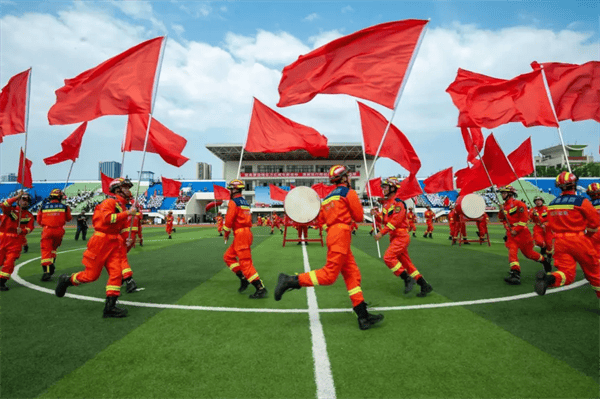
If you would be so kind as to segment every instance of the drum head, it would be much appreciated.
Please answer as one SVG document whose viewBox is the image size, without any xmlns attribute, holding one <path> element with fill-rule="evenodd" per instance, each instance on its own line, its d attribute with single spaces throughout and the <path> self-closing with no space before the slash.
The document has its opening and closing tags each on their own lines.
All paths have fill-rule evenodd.
<svg viewBox="0 0 600 399">
<path fill-rule="evenodd" d="M 411 197 L 410 199 L 405 200 L 406 210 L 408 211 L 412 207 L 414 211 L 415 205 L 415 204 Z"/>
<path fill-rule="evenodd" d="M 293 189 L 286 195 L 284 202 L 284 211 L 289 218 L 298 223 L 308 223 L 313 221 L 319 214 L 321 206 L 321 201 L 317 192 L 309 187 L 301 186 Z"/>
<path fill-rule="evenodd" d="M 485 203 L 484 199 L 480 196 L 476 194 L 466 194 L 461 200 L 459 206 L 461 211 L 467 218 L 472 219 L 476 219 L 482 216 L 485 212 Z"/>
</svg>

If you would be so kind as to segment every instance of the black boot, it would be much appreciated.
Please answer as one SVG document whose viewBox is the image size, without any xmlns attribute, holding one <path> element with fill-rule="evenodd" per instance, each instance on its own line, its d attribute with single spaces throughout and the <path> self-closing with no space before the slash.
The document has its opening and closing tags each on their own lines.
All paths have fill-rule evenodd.
<svg viewBox="0 0 600 399">
<path fill-rule="evenodd" d="M 544 268 L 545 273 L 550 273 L 552 270 L 552 266 L 548 258 L 549 257 L 545 257 L 543 261 L 541 262 Z"/>
<path fill-rule="evenodd" d="M 26 253 L 28 252 L 29 248 L 29 246 L 28 245 L 24 245 L 23 248 L 23 252 Z"/>
<path fill-rule="evenodd" d="M 128 293 L 132 293 L 136 292 L 138 287 L 136 283 L 131 276 L 124 281 L 126 284 L 126 292 Z"/>
<path fill-rule="evenodd" d="M 451 235 L 447 238 L 450 240 L 452 240 L 453 239 Z"/>
<path fill-rule="evenodd" d="M 555 283 L 555 276 L 552 274 L 548 274 L 541 270 L 536 273 L 536 281 L 534 287 L 536 293 L 541 296 L 545 294 L 547 288 Z"/>
<path fill-rule="evenodd" d="M 413 289 L 415 280 L 404 270 L 400 276 L 404 281 L 405 287 L 404 294 L 408 293 Z"/>
<path fill-rule="evenodd" d="M 240 279 L 240 286 L 238 290 L 239 293 L 242 293 L 248 288 L 249 284 L 248 280 L 245 277 L 241 271 L 237 271 L 239 272 L 236 272 L 236 276 Z"/>
<path fill-rule="evenodd" d="M 265 298 L 267 293 L 267 291 L 262 282 L 260 279 L 257 279 L 252 282 L 252 285 L 254 285 L 256 289 L 255 293 L 249 295 L 250 300 L 251 299 L 258 299 Z"/>
<path fill-rule="evenodd" d="M 50 275 L 53 275 L 55 272 L 55 265 L 53 262 L 50 266 L 50 270 L 49 271 Z M 56 262 L 56 259 L 55 260 Z"/>
<path fill-rule="evenodd" d="M 1 278 L 0 281 L 0 291 L 8 291 L 9 289 L 8 285 L 7 287 L 6 284 L 7 280 L 3 278 Z"/>
<path fill-rule="evenodd" d="M 512 270 L 509 272 L 509 276 L 504 278 L 505 282 L 506 282 L 510 285 L 520 285 L 521 283 L 520 275 L 520 271 L 516 270 Z"/>
<path fill-rule="evenodd" d="M 281 300 L 282 295 L 287 291 L 293 289 L 300 289 L 301 287 L 298 280 L 298 276 L 290 276 L 283 273 L 279 273 L 278 282 L 276 287 L 274 296 L 276 301 Z"/>
<path fill-rule="evenodd" d="M 423 236 L 423 238 L 427 238 L 427 234 L 426 232 Z"/>
<path fill-rule="evenodd" d="M 466 245 L 470 245 L 470 242 L 468 242 L 466 237 L 465 236 L 463 244 Z"/>
<path fill-rule="evenodd" d="M 433 291 L 433 287 L 428 283 L 426 281 L 423 277 L 420 277 L 417 281 L 417 285 L 418 283 L 421 287 L 421 291 L 415 295 L 418 297 L 424 297 L 428 294 Z"/>
<path fill-rule="evenodd" d="M 55 290 L 55 295 L 58 297 L 64 297 L 68 287 L 73 285 L 71 281 L 70 276 L 66 274 L 63 274 L 59 276 L 56 289 Z"/>
<path fill-rule="evenodd" d="M 273 230 L 269 233 L 272 234 L 273 234 Z"/>
<path fill-rule="evenodd" d="M 359 327 L 362 330 L 366 330 L 370 328 L 384 319 L 384 315 L 380 314 L 374 315 L 376 314 L 370 314 L 367 310 L 367 306 L 364 301 L 359 304 L 353 308 L 354 312 L 357 314 Z"/>
<path fill-rule="evenodd" d="M 413 232 L 413 237 L 416 237 L 416 233 Z"/>
<path fill-rule="evenodd" d="M 129 310 L 125 309 L 116 307 L 117 298 L 119 297 L 113 296 L 109 296 L 106 298 L 105 307 L 103 313 L 103 318 L 110 318 L 108 317 L 117 318 L 121 318 L 126 316 Z"/>
<path fill-rule="evenodd" d="M 433 238 L 432 235 L 432 233 L 429 233 L 429 238 Z"/>
</svg>

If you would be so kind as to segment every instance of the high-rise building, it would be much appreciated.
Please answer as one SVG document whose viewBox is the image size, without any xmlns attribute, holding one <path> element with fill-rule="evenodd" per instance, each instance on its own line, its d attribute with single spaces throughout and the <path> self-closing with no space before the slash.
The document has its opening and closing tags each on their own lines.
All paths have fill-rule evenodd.
<svg viewBox="0 0 600 399">
<path fill-rule="evenodd" d="M 17 180 L 17 175 L 14 173 L 9 173 L 5 175 L 2 175 L 0 179 L 3 182 L 16 182 Z"/>
<path fill-rule="evenodd" d="M 196 179 L 201 180 L 211 180 L 212 178 L 212 165 L 202 162 L 197 162 L 196 165 Z"/>
<path fill-rule="evenodd" d="M 114 161 L 106 161 L 104 162 L 99 162 L 99 170 L 98 179 L 101 180 L 101 173 L 103 173 L 107 176 L 113 178 L 117 178 L 121 176 L 121 163 Z"/>
</svg>

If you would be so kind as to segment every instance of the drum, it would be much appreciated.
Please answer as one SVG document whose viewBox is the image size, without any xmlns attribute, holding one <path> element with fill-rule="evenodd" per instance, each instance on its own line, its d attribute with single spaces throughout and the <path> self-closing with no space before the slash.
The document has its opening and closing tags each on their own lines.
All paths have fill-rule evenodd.
<svg viewBox="0 0 600 399">
<path fill-rule="evenodd" d="M 458 213 L 464 216 L 469 219 L 477 219 L 481 217 L 485 212 L 485 203 L 484 199 L 480 196 L 476 194 L 467 194 L 467 195 L 458 197 L 455 208 Z"/>
<path fill-rule="evenodd" d="M 289 191 L 284 200 L 284 210 L 287 216 L 295 222 L 300 223 L 310 223 L 318 216 L 321 206 L 321 200 L 317 192 L 312 188 L 303 186 L 299 186 Z"/>
<path fill-rule="evenodd" d="M 404 200 L 405 206 L 406 204 L 406 209 L 407 211 L 412 208 L 414 212 L 415 206 L 415 204 L 411 197 L 408 199 Z"/>
</svg>

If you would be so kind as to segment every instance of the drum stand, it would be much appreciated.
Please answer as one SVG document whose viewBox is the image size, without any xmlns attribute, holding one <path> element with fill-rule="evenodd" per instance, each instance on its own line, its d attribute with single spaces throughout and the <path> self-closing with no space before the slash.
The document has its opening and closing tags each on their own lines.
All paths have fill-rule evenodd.
<svg viewBox="0 0 600 399">
<path fill-rule="evenodd" d="M 312 239 L 308 239 L 308 237 L 299 238 L 295 239 L 288 239 L 287 237 L 287 233 L 288 225 L 289 224 L 285 223 L 283 238 L 283 245 L 281 246 L 285 247 L 286 242 L 306 242 L 304 243 L 313 242 L 320 242 L 322 247 L 324 246 L 323 240 L 323 236 L 322 227 L 318 225 L 319 233 L 319 238 Z M 308 225 L 309 228 L 315 225 L 312 224 Z"/>
<path fill-rule="evenodd" d="M 489 239 L 489 231 L 485 233 L 484 237 L 479 237 L 476 239 L 468 239 L 466 235 L 463 235 L 462 227 L 461 229 L 459 225 L 459 239 L 458 237 L 459 246 L 466 242 L 473 243 L 477 242 L 481 244 L 480 245 L 487 241 L 488 246 L 492 246 Z M 476 222 L 478 219 L 470 219 L 465 217 L 461 214 L 459 216 L 459 220 L 461 225 L 464 223 L 466 226 L 466 222 Z"/>
</svg>

